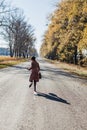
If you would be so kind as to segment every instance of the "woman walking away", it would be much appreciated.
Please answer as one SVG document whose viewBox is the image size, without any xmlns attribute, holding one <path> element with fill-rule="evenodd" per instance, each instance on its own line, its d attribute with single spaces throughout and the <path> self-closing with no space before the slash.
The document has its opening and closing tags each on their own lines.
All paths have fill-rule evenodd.
<svg viewBox="0 0 87 130">
<path fill-rule="evenodd" d="M 32 85 L 34 81 L 34 95 L 37 95 L 36 87 L 36 83 L 39 82 L 39 73 L 40 69 L 39 64 L 35 59 L 37 59 L 33 56 L 31 59 L 31 67 L 28 69 L 31 70 L 31 74 L 29 80 L 31 83 L 29 86 L 30 88 Z"/>
</svg>

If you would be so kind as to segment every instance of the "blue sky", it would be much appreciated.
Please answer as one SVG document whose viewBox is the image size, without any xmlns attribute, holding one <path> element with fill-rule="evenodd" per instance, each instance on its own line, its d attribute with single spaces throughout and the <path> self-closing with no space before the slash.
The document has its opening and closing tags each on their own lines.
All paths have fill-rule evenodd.
<svg viewBox="0 0 87 130">
<path fill-rule="evenodd" d="M 37 49 L 39 49 L 41 44 L 42 37 L 44 33 L 44 32 L 46 29 L 47 20 L 47 16 L 54 11 L 56 3 L 60 2 L 61 0 L 5 0 L 9 2 L 10 1 L 12 4 L 13 5 L 22 9 L 23 9 L 25 15 L 28 20 L 28 24 L 29 22 L 35 29 L 35 35 L 37 39 L 36 45 Z"/>
</svg>

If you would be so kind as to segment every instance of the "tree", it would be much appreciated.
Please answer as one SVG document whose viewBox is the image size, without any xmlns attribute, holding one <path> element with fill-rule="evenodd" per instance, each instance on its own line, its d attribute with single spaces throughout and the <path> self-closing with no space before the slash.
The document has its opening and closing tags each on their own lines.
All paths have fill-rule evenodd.
<svg viewBox="0 0 87 130">
<path fill-rule="evenodd" d="M 9 13 L 5 16 L 4 17 L 4 23 L 2 25 L 2 35 L 4 36 L 4 40 L 5 38 L 9 43 L 10 51 L 10 55 L 12 58 L 14 54 L 17 57 L 21 57 L 22 55 L 25 59 L 26 55 L 28 58 L 29 50 L 30 46 L 32 48 L 33 45 L 34 47 L 35 38 L 34 34 L 34 30 L 32 26 L 30 25 L 32 24 L 27 24 L 23 11 L 19 10 L 21 9 L 16 9 L 13 11 L 9 11 Z"/>
<path fill-rule="evenodd" d="M 77 64 L 79 59 L 77 61 L 78 55 L 79 50 L 81 52 L 84 50 L 82 49 L 87 49 L 87 44 L 86 39 L 87 35 L 87 1 L 85 0 L 63 0 L 61 3 L 56 5 L 56 9 L 55 10 L 51 16 L 47 31 L 45 32 L 40 52 L 41 52 L 41 55 L 47 57 L 47 58 L 52 57 L 52 59 L 55 59 L 66 62 L 71 63 Z"/>
</svg>

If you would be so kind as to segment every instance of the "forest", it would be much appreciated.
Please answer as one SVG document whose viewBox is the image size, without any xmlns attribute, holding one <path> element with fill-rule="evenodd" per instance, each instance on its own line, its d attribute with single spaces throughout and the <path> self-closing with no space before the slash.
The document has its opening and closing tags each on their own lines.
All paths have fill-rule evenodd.
<svg viewBox="0 0 87 130">
<path fill-rule="evenodd" d="M 46 58 L 54 60 L 58 60 L 64 62 L 75 64 L 78 64 L 82 66 L 85 65 L 87 66 L 87 0 L 62 0 L 60 3 L 56 4 L 56 8 L 54 12 L 50 15 L 49 19 L 49 23 L 47 29 L 44 34 L 42 42 L 42 45 L 40 51 L 41 56 Z"/>
</svg>

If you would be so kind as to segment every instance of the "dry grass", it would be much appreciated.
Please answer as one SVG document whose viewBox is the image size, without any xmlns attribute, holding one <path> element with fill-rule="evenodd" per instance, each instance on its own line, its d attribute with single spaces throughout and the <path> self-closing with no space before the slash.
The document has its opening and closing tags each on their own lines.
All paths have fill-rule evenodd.
<svg viewBox="0 0 87 130">
<path fill-rule="evenodd" d="M 78 65 L 69 64 L 61 62 L 49 60 L 47 58 L 46 60 L 53 64 L 55 64 L 56 67 L 64 69 L 66 72 L 70 72 L 71 73 L 76 74 L 83 77 L 83 78 L 87 78 L 87 67 L 81 67 Z"/>
<path fill-rule="evenodd" d="M 7 61 L 17 61 L 22 59 L 23 58 L 18 58 L 7 56 L 0 56 L 0 62 Z"/>
<path fill-rule="evenodd" d="M 0 68 L 5 68 L 6 67 L 15 65 L 25 61 L 27 60 L 22 58 L 18 58 L 7 56 L 0 56 Z"/>
</svg>

